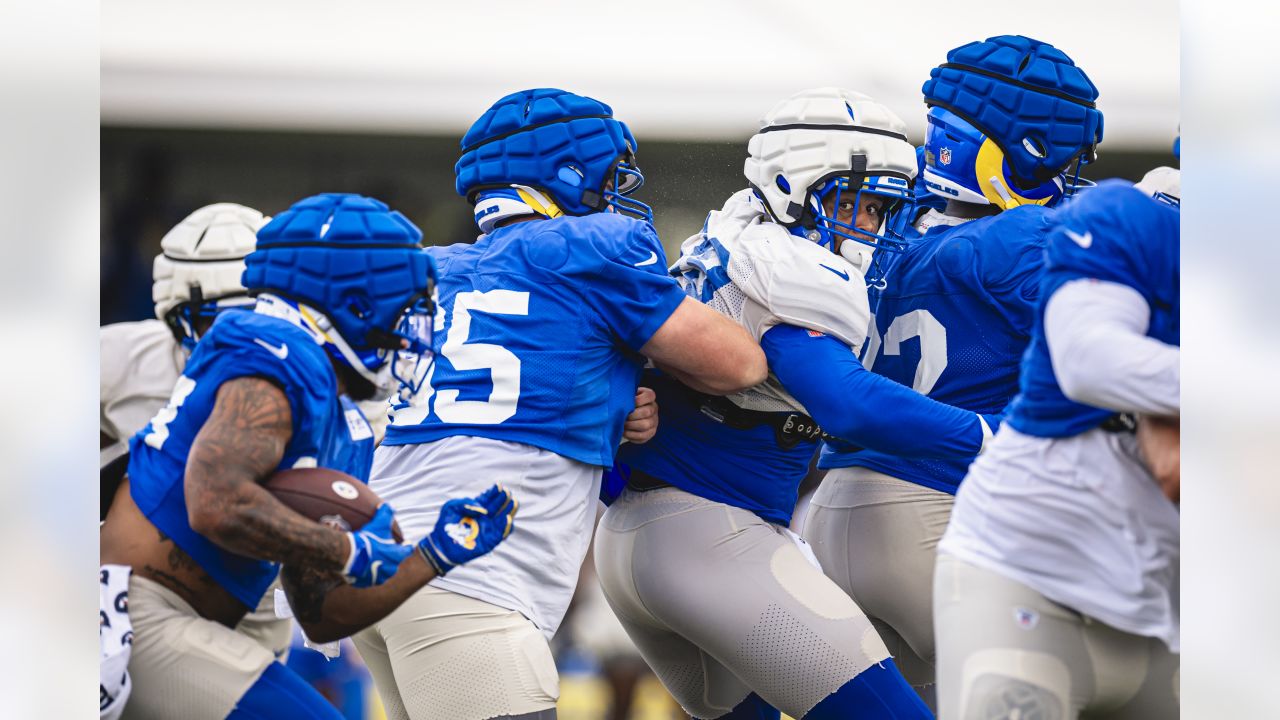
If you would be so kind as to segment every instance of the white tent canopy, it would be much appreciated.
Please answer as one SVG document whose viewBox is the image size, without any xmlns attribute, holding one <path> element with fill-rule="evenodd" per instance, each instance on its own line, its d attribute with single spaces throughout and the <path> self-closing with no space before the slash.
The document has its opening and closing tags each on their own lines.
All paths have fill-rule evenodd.
<svg viewBox="0 0 1280 720">
<path fill-rule="evenodd" d="M 898 110 L 917 139 L 924 133 L 920 85 L 954 45 L 999 34 L 1020 33 L 1048 41 L 1071 55 L 1101 90 L 1106 146 L 1149 149 L 1168 148 L 1179 123 L 1179 50 L 1177 3 L 1147 0 L 1032 4 L 1023 1 L 886 3 L 710 0 L 706 2 L 659 0 L 633 4 L 570 0 L 543 4 L 503 0 L 475 3 L 390 0 L 359 3 L 334 0 L 228 0 L 196 4 L 166 0 L 115 0 L 102 6 L 101 111 L 103 124 L 446 134 L 460 134 L 490 103 L 510 91 L 535 86 L 562 87 L 607 101 L 641 138 L 743 140 L 773 102 L 804 88 L 835 84 L 864 92 Z"/>
</svg>

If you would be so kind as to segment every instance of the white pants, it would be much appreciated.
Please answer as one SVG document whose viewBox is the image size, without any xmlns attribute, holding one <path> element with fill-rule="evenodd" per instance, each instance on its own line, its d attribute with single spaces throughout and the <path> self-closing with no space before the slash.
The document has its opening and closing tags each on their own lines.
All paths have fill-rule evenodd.
<svg viewBox="0 0 1280 720">
<path fill-rule="evenodd" d="M 428 585 L 413 595 L 382 621 L 353 636 L 353 641 L 372 674 L 389 720 L 482 720 L 554 710 L 559 693 L 558 677 L 551 651 L 542 633 L 520 613 Z"/>
<path fill-rule="evenodd" d="M 123 720 L 220 720 L 228 715 L 240 699 L 275 658 L 272 652 L 248 636 L 198 615 L 187 602 L 166 587 L 134 573 L 129 582 L 129 614 L 135 634 L 129 668 L 133 689 L 123 713 Z"/>
<path fill-rule="evenodd" d="M 808 559 L 794 536 L 748 511 L 701 498 L 673 487 L 641 492 L 626 490 L 605 514 L 597 528 L 595 554 L 598 575 L 608 601 L 648 664 L 686 712 L 700 718 L 718 718 L 754 692 L 774 707 L 798 719 L 858 674 L 889 657 L 889 652 L 857 605 Z"/>
<path fill-rule="evenodd" d="M 829 470 L 810 503 L 804 534 L 825 571 L 862 608 L 884 640 L 906 680 L 918 689 L 934 682 L 935 649 L 932 606 L 934 567 L 938 542 L 946 530 L 954 500 L 951 495 L 864 468 L 854 467 Z"/>
<path fill-rule="evenodd" d="M 1039 720 L 1072 720 L 1079 718 L 1154 720 L 1179 717 L 1178 683 L 1179 659 L 1161 640 L 1123 632 L 1054 602 L 1021 583 L 942 552 L 938 558 L 935 583 L 935 625 L 937 629 L 939 719 L 944 720 L 985 720 L 989 718 L 1035 718 Z"/>
</svg>

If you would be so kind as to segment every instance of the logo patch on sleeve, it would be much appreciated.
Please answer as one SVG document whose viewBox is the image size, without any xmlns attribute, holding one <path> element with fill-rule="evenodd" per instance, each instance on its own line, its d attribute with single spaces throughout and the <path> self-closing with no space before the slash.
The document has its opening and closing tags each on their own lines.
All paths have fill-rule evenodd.
<svg viewBox="0 0 1280 720">
<path fill-rule="evenodd" d="M 372 428 L 358 409 L 352 408 L 345 411 L 345 417 L 351 440 L 356 441 L 360 441 L 373 437 L 373 433 Z"/>
<path fill-rule="evenodd" d="M 821 332 L 813 330 L 806 330 L 807 334 L 811 337 L 823 337 L 826 335 Z"/>
</svg>

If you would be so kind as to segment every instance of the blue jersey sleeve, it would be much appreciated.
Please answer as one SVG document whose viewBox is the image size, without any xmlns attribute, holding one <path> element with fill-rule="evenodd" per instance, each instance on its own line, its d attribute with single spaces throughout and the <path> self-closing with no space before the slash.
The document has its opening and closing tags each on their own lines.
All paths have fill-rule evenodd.
<svg viewBox="0 0 1280 720">
<path fill-rule="evenodd" d="M 208 377 L 216 386 L 239 377 L 261 377 L 270 381 L 282 390 L 289 402 L 292 416 L 292 446 L 298 440 L 313 437 L 327 420 L 331 400 L 337 393 L 332 371 L 323 350 L 302 330 L 270 318 L 248 313 L 222 314 L 215 323 L 216 332 L 210 331 L 189 362 L 184 374 Z M 224 317 L 236 322 L 222 322 Z M 284 467 L 291 458 L 286 457 Z"/>
<path fill-rule="evenodd" d="M 851 443 L 900 456 L 937 458 L 974 456 L 981 447 L 984 435 L 978 417 L 973 413 L 937 402 L 889 379 L 866 370 L 849 347 L 831 337 L 788 325 L 780 325 L 768 330 L 761 343 L 771 369 L 785 387 L 805 408 L 823 430 Z"/>
<path fill-rule="evenodd" d="M 1124 181 L 1108 181 L 1089 191 L 1088 202 L 1075 202 L 1060 211 L 1059 224 L 1049 238 L 1047 258 L 1050 273 L 1043 291 L 1051 292 L 1065 282 L 1079 277 L 1123 284 L 1136 290 L 1150 302 L 1159 289 L 1171 285 L 1172 278 L 1178 274 L 1178 212 L 1155 201 Z"/>
<path fill-rule="evenodd" d="M 562 223 L 539 239 L 538 256 L 548 256 L 552 262 L 559 260 L 557 246 L 562 243 L 567 252 L 559 271 L 581 295 L 588 306 L 592 308 L 606 327 L 628 347 L 638 351 L 670 316 L 686 295 L 667 271 L 664 251 L 654 229 L 647 223 L 622 216 L 602 213 L 581 218 L 582 222 L 572 224 Z M 564 237 L 569 231 L 580 237 Z"/>
</svg>

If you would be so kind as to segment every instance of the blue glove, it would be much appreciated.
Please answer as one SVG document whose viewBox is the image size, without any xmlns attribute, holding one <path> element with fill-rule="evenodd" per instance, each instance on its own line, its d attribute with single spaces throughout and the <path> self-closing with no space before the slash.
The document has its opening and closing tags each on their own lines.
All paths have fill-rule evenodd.
<svg viewBox="0 0 1280 720">
<path fill-rule="evenodd" d="M 518 504 L 509 491 L 500 485 L 494 485 L 477 497 L 451 500 L 445 503 L 433 531 L 419 542 L 418 548 L 427 562 L 435 568 L 439 577 L 455 567 L 488 553 L 510 534 Z"/>
<path fill-rule="evenodd" d="M 352 552 L 343 571 L 346 581 L 356 587 L 361 588 L 379 585 L 394 576 L 400 563 L 412 553 L 412 546 L 397 543 L 393 538 L 391 529 L 394 513 L 390 505 L 384 503 L 379 506 L 372 519 L 358 531 L 348 533 L 352 546 Z"/>
</svg>

